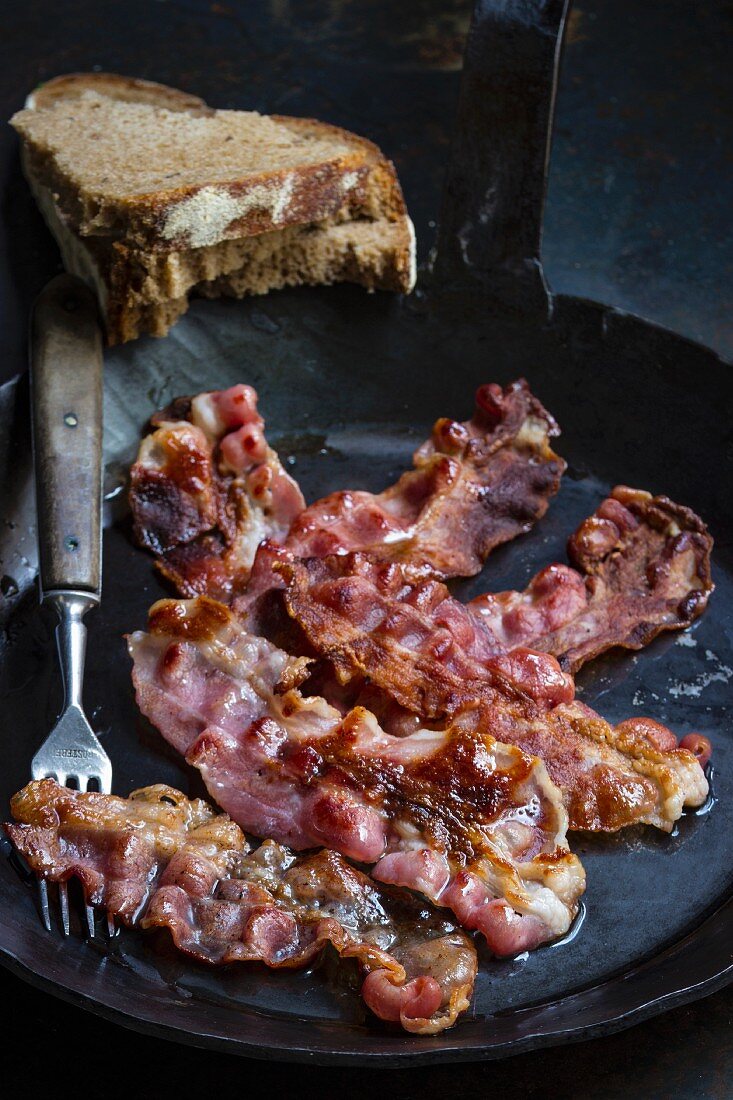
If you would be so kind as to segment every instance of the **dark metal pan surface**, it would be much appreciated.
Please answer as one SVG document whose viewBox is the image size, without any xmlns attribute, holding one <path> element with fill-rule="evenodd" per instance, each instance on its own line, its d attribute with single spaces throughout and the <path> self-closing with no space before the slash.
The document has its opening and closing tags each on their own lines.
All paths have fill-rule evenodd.
<svg viewBox="0 0 733 1100">
<path fill-rule="evenodd" d="M 642 713 L 669 723 L 679 735 L 698 730 L 714 742 L 713 798 L 703 810 L 686 815 L 670 837 L 643 828 L 609 838 L 573 838 L 589 877 L 584 910 L 568 939 L 511 961 L 483 959 L 472 1010 L 454 1029 L 434 1038 L 405 1036 L 368 1017 L 347 981 L 326 963 L 307 973 L 277 974 L 252 966 L 213 972 L 184 961 L 140 935 L 123 933 L 116 951 L 46 934 L 37 919 L 32 892 L 5 860 L 0 861 L 0 951 L 3 963 L 41 987 L 134 1028 L 204 1046 L 268 1058 L 388 1065 L 488 1058 L 613 1030 L 718 988 L 733 977 L 733 752 L 729 702 L 733 671 L 733 374 L 712 353 L 672 334 L 598 304 L 549 296 L 540 275 L 538 214 L 528 238 L 515 232 L 507 255 L 490 254 L 497 243 L 474 237 L 490 265 L 471 262 L 443 242 L 435 276 L 405 301 L 346 288 L 284 292 L 260 301 L 197 303 L 165 341 L 144 340 L 109 353 L 106 363 L 106 493 L 109 525 L 105 537 L 103 603 L 89 619 L 90 641 L 86 681 L 86 706 L 113 759 L 115 789 L 122 793 L 149 782 L 167 782 L 197 794 L 196 779 L 136 713 L 122 635 L 144 624 L 148 606 L 165 592 L 149 558 L 133 546 L 124 505 L 124 476 L 149 413 L 178 395 L 245 381 L 257 387 L 272 442 L 288 460 L 308 499 L 341 487 L 380 489 L 394 478 L 438 415 L 469 416 L 476 384 L 524 376 L 563 427 L 558 448 L 570 464 L 560 494 L 535 531 L 494 553 L 480 577 L 457 587 L 461 595 L 522 585 L 543 563 L 564 557 L 565 537 L 616 482 L 665 493 L 700 512 L 716 535 L 715 591 L 708 613 L 685 635 L 660 638 L 639 655 L 608 655 L 579 676 L 580 695 L 611 720 Z M 0 806 L 28 779 L 28 758 L 51 724 L 57 702 L 50 620 L 36 603 L 25 381 L 0 389 L 5 512 L 1 546 L 4 601 L 11 610 L 2 638 L 0 693 L 4 735 Z M 533 55 L 537 79 L 552 66 L 563 4 L 538 6 L 554 28 L 551 49 Z M 452 211 L 464 212 L 464 231 L 478 199 L 462 186 L 460 149 L 454 160 Z M 552 108 L 539 96 L 524 142 L 548 126 Z M 525 190 L 530 205 L 541 204 L 542 155 Z M 444 215 L 444 235 L 462 230 Z M 473 181 L 487 169 L 478 162 Z"/>
<path fill-rule="evenodd" d="M 448 302 L 426 308 L 346 291 L 284 293 L 261 304 L 199 304 L 172 335 L 174 373 L 157 373 L 161 345 L 150 342 L 110 355 L 107 365 L 107 492 L 115 509 L 124 469 L 149 411 L 178 393 L 246 380 L 257 386 L 276 446 L 290 458 L 308 498 L 346 485 L 377 489 L 395 477 L 436 415 L 469 413 L 474 385 L 489 378 L 505 382 L 522 372 L 564 426 L 560 449 L 571 465 L 558 498 L 534 532 L 493 554 L 481 577 L 464 586 L 467 593 L 522 584 L 543 562 L 563 557 L 565 536 L 618 480 L 672 495 L 702 512 L 717 535 L 716 591 L 708 612 L 686 636 L 661 638 L 640 655 L 612 655 L 597 662 L 579 678 L 583 696 L 611 719 L 642 713 L 669 722 L 680 735 L 698 729 L 714 741 L 714 806 L 685 818 L 670 838 L 647 830 L 573 842 L 589 873 L 585 915 L 571 942 L 544 948 L 516 961 L 483 961 L 472 1012 L 454 1030 L 431 1040 L 394 1034 L 361 1014 L 358 998 L 321 967 L 311 974 L 277 975 L 253 967 L 213 973 L 162 953 L 139 935 L 123 935 L 119 954 L 109 956 L 75 939 L 66 943 L 41 931 L 31 891 L 3 860 L 0 905 L 0 946 L 9 965 L 45 986 L 130 1024 L 195 1042 L 282 1058 L 418 1060 L 485 1057 L 616 1026 L 714 988 L 729 974 L 733 816 L 733 758 L 728 701 L 733 670 L 733 573 L 727 537 L 733 521 L 730 494 L 730 380 L 722 365 L 676 338 L 590 306 L 568 302 L 573 327 L 564 329 L 561 302 L 556 324 L 534 331 L 474 315 L 465 299 L 458 314 Z M 192 776 L 136 714 L 122 634 L 144 624 L 147 606 L 164 591 L 147 556 L 133 547 L 124 516 L 106 532 L 103 607 L 91 618 L 86 704 L 114 760 L 116 791 L 160 780 L 194 791 Z M 29 750 L 49 727 L 55 702 L 51 625 L 28 589 L 10 621 L 3 656 L 3 708 L 6 762 L 0 782 L 2 805 L 27 778 Z"/>
</svg>

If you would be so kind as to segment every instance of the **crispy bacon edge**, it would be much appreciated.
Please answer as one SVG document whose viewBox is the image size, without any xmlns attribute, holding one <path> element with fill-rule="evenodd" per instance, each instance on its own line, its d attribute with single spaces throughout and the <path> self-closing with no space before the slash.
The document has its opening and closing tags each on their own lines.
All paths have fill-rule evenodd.
<svg viewBox="0 0 733 1100">
<path fill-rule="evenodd" d="M 379 494 L 351 491 L 335 492 L 305 509 L 293 522 L 285 545 L 300 557 L 345 553 L 356 550 L 384 560 L 395 560 L 416 573 L 445 577 L 474 575 L 494 548 L 526 531 L 545 514 L 550 498 L 557 492 L 566 463 L 552 451 L 548 440 L 560 433 L 556 423 L 529 389 L 522 378 L 504 388 L 492 382 L 477 388 L 473 418 L 462 423 L 444 417 L 436 421 L 430 438 L 413 454 L 414 470 L 405 472 L 395 484 Z"/>
<path fill-rule="evenodd" d="M 685 628 L 704 612 L 713 589 L 710 563 L 713 541 L 703 521 L 692 510 L 660 496 L 618 485 L 568 540 L 568 553 L 574 568 L 555 564 L 540 572 L 524 591 L 481 595 L 467 604 L 506 648 L 524 644 L 556 656 L 562 668 L 573 673 L 590 660 L 614 647 L 638 650 L 649 644 L 660 632 Z"/>
<path fill-rule="evenodd" d="M 334 852 L 324 851 L 298 856 L 269 840 L 251 854 L 243 833 L 227 816 L 162 784 L 135 791 L 127 799 L 91 792 L 73 791 L 47 779 L 30 783 L 12 798 L 11 809 L 16 821 L 4 825 L 11 840 L 36 874 L 52 882 L 80 880 L 88 903 L 102 908 L 131 928 L 166 928 L 177 950 L 209 965 L 259 961 L 274 969 L 307 966 L 329 943 L 343 959 L 355 958 L 364 977 L 361 992 L 366 1004 L 381 1019 L 396 1022 L 409 1032 L 431 1035 L 450 1027 L 469 1005 L 477 968 L 475 948 L 466 935 L 404 891 L 376 884 Z"/>
</svg>

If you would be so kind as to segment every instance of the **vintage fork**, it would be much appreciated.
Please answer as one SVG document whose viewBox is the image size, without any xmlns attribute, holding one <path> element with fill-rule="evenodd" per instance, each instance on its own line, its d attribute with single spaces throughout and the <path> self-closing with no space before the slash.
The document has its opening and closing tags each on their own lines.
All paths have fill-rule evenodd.
<svg viewBox="0 0 733 1100">
<path fill-rule="evenodd" d="M 30 769 L 34 780 L 52 776 L 59 784 L 111 793 L 112 775 L 111 761 L 91 728 L 83 710 L 82 689 L 86 643 L 85 613 L 99 603 L 101 593 L 102 347 L 96 300 L 90 290 L 79 280 L 64 274 L 48 284 L 35 302 L 31 326 L 31 398 L 41 601 L 54 607 L 59 617 L 56 638 L 64 691 L 63 709 L 54 727 L 33 758 Z M 64 935 L 70 932 L 68 888 L 65 882 L 59 884 L 59 902 Z M 41 917 L 46 928 L 51 930 L 47 880 L 38 878 Z M 85 914 L 90 936 L 95 934 L 94 910 L 87 904 Z"/>
</svg>

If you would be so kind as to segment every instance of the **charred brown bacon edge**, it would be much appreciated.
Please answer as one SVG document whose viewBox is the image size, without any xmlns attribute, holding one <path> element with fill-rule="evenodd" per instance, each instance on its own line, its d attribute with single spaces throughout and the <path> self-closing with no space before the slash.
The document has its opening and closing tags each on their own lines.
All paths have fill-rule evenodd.
<svg viewBox="0 0 733 1100">
<path fill-rule="evenodd" d="M 441 730 L 422 730 L 402 739 L 385 734 L 371 713 L 359 707 L 344 716 L 320 698 L 303 698 L 296 688 L 307 673 L 307 659 L 290 657 L 263 638 L 247 634 L 230 610 L 205 598 L 191 601 L 160 601 L 151 611 L 148 634 L 136 633 L 129 640 L 138 705 L 164 736 L 201 774 L 213 799 L 248 831 L 300 849 L 322 844 L 360 862 L 371 864 L 376 879 L 412 888 L 438 904 L 451 908 L 466 929 L 480 929 L 495 954 L 514 954 L 565 933 L 573 918 L 585 883 L 582 868 L 566 847 L 567 820 L 561 799 L 540 761 L 494 739 L 473 713 L 465 713 Z"/>
<path fill-rule="evenodd" d="M 499 656 L 522 646 L 554 655 L 564 670 L 574 672 L 582 663 L 615 646 L 639 648 L 663 630 L 684 628 L 703 612 L 713 587 L 710 574 L 711 537 L 696 514 L 664 498 L 619 486 L 569 539 L 570 555 L 577 569 L 556 563 L 543 569 L 523 592 L 489 593 L 465 605 L 451 597 L 446 587 L 436 580 L 414 581 L 396 566 L 389 568 L 358 555 L 300 562 L 284 552 L 276 556 L 272 568 L 287 580 L 286 602 L 292 616 L 301 624 L 316 652 L 329 657 L 346 680 L 356 672 L 368 675 L 375 649 L 394 643 L 401 633 L 417 648 L 442 646 L 442 660 L 467 680 L 489 679 Z M 423 717 L 434 717 L 437 712 L 429 699 L 433 690 L 443 696 L 445 687 L 424 682 L 427 699 L 417 712 Z"/>
<path fill-rule="evenodd" d="M 378 559 L 400 561 L 406 568 L 443 577 L 469 576 L 478 572 L 492 549 L 526 531 L 546 512 L 550 498 L 557 492 L 566 463 L 550 449 L 549 439 L 560 433 L 554 420 L 531 393 L 525 380 L 519 380 L 504 388 L 492 383 L 478 387 L 473 419 L 462 423 L 444 417 L 436 421 L 431 436 L 413 455 L 414 469 L 403 474 L 397 483 L 380 494 L 347 491 L 334 493 L 308 507 L 293 522 L 285 546 L 300 557 L 321 556 L 358 550 Z"/>
<path fill-rule="evenodd" d="M 297 486 L 284 471 L 275 452 L 266 444 L 255 391 L 244 385 L 177 401 L 153 419 L 154 432 L 145 438 L 132 470 L 130 498 L 136 535 L 141 544 L 158 555 L 160 568 L 184 596 L 204 593 L 227 602 L 245 590 L 257 547 L 264 538 L 283 544 L 302 557 L 359 550 L 444 577 L 477 573 L 490 550 L 527 529 L 545 513 L 550 497 L 557 491 L 565 463 L 550 449 L 549 440 L 559 429 L 522 380 L 504 388 L 492 383 L 478 388 L 474 416 L 464 424 L 444 418 L 436 421 L 431 438 L 414 453 L 414 467 L 380 495 L 356 491 L 337 492 L 306 508 Z"/>
<path fill-rule="evenodd" d="M 408 887 L 453 910 L 466 929 L 480 929 L 496 954 L 515 953 L 562 933 L 573 917 L 584 880 L 581 866 L 567 851 L 563 807 L 540 759 L 561 788 L 573 828 L 611 830 L 641 821 L 669 830 L 684 806 L 702 803 L 708 787 L 698 761 L 668 730 L 649 719 L 632 719 L 614 728 L 576 700 L 569 672 L 614 645 L 640 649 L 660 631 L 686 625 L 702 612 L 712 587 L 709 568 L 711 541 L 699 517 L 665 498 L 618 487 L 569 542 L 570 566 L 550 565 L 521 593 L 489 594 L 464 607 L 434 578 L 476 573 L 491 548 L 523 531 L 544 513 L 564 467 L 547 443 L 557 428 L 522 381 L 509 387 L 480 386 L 474 418 L 464 424 L 441 419 L 414 458 L 415 468 L 382 494 L 338 492 L 307 508 L 264 439 L 254 392 L 245 387 L 198 397 L 144 442 L 133 475 L 132 504 L 140 540 L 162 556 L 161 566 L 184 594 L 203 591 L 233 602 L 240 621 L 211 600 L 160 603 L 152 610 L 150 635 L 133 634 L 134 677 L 141 709 L 201 773 L 214 798 L 247 829 L 303 848 L 322 843 L 374 866 L 375 878 Z M 256 636 L 273 588 L 285 585 L 287 609 L 303 633 L 285 637 L 297 652 L 314 651 L 331 661 L 351 697 L 394 707 L 405 737 L 392 737 L 363 706 L 337 708 L 298 692 L 309 665 Z"/>
<path fill-rule="evenodd" d="M 477 967 L 475 947 L 460 930 L 408 894 L 373 882 L 331 850 L 298 856 L 270 840 L 251 852 L 241 830 L 227 816 L 160 784 L 137 791 L 128 798 L 70 790 L 49 779 L 32 782 L 12 798 L 11 809 L 16 822 L 4 825 L 9 837 L 37 874 L 55 883 L 78 877 L 89 903 L 101 907 L 129 926 L 167 929 L 177 949 L 199 961 L 213 965 L 257 961 L 273 968 L 304 967 L 330 943 L 342 958 L 354 958 L 365 976 L 361 993 L 367 1005 L 379 1018 L 400 1023 L 407 1031 L 430 1035 L 451 1026 L 469 1004 Z"/>
</svg>

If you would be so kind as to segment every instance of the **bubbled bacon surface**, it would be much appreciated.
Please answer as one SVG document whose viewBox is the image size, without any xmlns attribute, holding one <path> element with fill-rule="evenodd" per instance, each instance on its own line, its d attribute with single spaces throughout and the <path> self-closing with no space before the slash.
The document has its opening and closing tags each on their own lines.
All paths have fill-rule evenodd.
<svg viewBox="0 0 733 1100">
<path fill-rule="evenodd" d="M 130 499 L 137 541 L 157 555 L 160 570 L 184 596 L 204 592 L 228 601 L 232 593 L 246 586 L 257 547 L 265 537 L 281 541 L 305 503 L 296 483 L 283 468 L 275 451 L 265 441 L 264 423 L 257 410 L 257 394 L 250 386 L 238 385 L 224 391 L 204 393 L 192 399 L 179 399 L 152 419 L 153 432 L 145 437 L 131 471 Z"/>
<path fill-rule="evenodd" d="M 6 831 L 36 874 L 56 883 L 78 877 L 89 901 L 130 926 L 167 929 L 177 949 L 209 965 L 257 961 L 274 968 L 304 967 L 330 943 L 342 958 L 354 958 L 365 976 L 361 993 L 367 1005 L 381 1019 L 397 1022 L 410 1032 L 432 1034 L 451 1026 L 469 1004 L 477 967 L 475 948 L 464 934 L 434 911 L 428 911 L 409 895 L 375 883 L 331 850 L 299 856 L 270 840 L 251 852 L 239 826 L 198 799 L 191 801 L 174 789 L 159 784 L 135 792 L 128 798 L 70 790 L 49 779 L 33 782 L 14 796 L 11 807 L 15 822 L 6 824 Z"/>
<path fill-rule="evenodd" d="M 306 508 L 297 486 L 284 471 L 275 452 L 267 445 L 254 390 L 244 385 L 179 401 L 153 419 L 154 432 L 145 438 L 132 471 L 130 498 L 138 541 L 157 555 L 160 568 L 182 595 L 206 594 L 227 602 L 245 592 L 257 546 L 266 538 L 304 557 L 360 550 L 383 559 L 399 560 L 408 568 L 441 576 L 473 575 L 493 548 L 527 530 L 544 514 L 566 465 L 548 445 L 558 426 L 521 380 L 504 388 L 492 383 L 478 388 L 474 416 L 466 423 L 439 418 L 429 439 L 414 454 L 414 468 L 381 494 L 347 490 L 334 493 Z"/>
<path fill-rule="evenodd" d="M 269 527 L 233 507 L 229 489 L 224 509 L 195 484 L 179 514 L 166 500 L 162 512 L 182 537 L 164 556 L 163 568 L 183 593 L 204 592 L 231 603 L 235 614 L 213 601 L 162 602 L 152 610 L 149 634 L 130 638 L 140 708 L 201 773 L 212 796 L 248 830 L 300 848 L 322 844 L 374 867 L 375 878 L 413 889 L 453 911 L 466 929 L 479 929 L 498 956 L 531 948 L 567 929 L 584 884 L 582 868 L 566 849 L 565 826 L 604 832 L 643 822 L 669 831 L 685 806 L 703 803 L 708 787 L 702 768 L 711 748 L 706 739 L 682 740 L 651 719 L 630 719 L 614 728 L 575 698 L 571 672 L 612 645 L 638 649 L 661 631 L 686 625 L 704 610 L 710 591 L 710 537 L 697 515 L 663 498 L 619 486 L 568 542 L 571 564 L 544 568 L 523 592 L 488 594 L 465 606 L 452 599 L 438 578 L 476 573 L 491 548 L 525 530 L 544 513 L 565 465 L 548 447 L 556 425 L 522 382 L 506 387 L 479 387 L 475 415 L 464 424 L 440 419 L 414 458 L 414 468 L 384 493 L 338 492 L 303 510 L 288 493 L 293 516 L 286 528 L 284 508 Z M 254 436 L 244 423 L 203 425 L 214 485 L 248 467 L 253 448 L 266 447 L 257 409 Z M 185 412 L 172 467 L 196 469 L 191 416 Z M 396 995 L 388 976 L 380 973 L 366 979 L 363 990 L 392 1003 Z M 215 407 L 233 391 L 210 395 Z"/>
<path fill-rule="evenodd" d="M 542 762 L 494 739 L 470 711 L 438 730 L 421 730 L 403 739 L 385 734 L 372 714 L 359 706 L 344 716 L 319 697 L 303 698 L 295 687 L 307 673 L 307 660 L 287 656 L 263 639 L 248 635 L 227 608 L 201 597 L 194 601 L 162 601 L 151 610 L 149 632 L 131 635 L 129 644 L 134 663 L 134 680 L 140 709 L 201 774 L 211 795 L 244 829 L 301 848 L 323 844 L 372 867 L 375 879 L 414 888 L 436 903 L 451 908 L 465 928 L 481 930 L 495 954 L 508 954 L 527 949 L 567 931 L 584 886 L 583 869 L 565 845 L 566 813 Z"/>
<path fill-rule="evenodd" d="M 365 679 L 403 709 L 396 717 L 404 728 L 408 714 L 434 724 L 470 708 L 478 708 L 480 725 L 498 739 L 540 757 L 564 796 L 571 828 L 610 832 L 635 823 L 647 823 L 669 831 L 686 805 L 701 805 L 709 789 L 702 769 L 692 753 L 678 747 L 673 734 L 665 730 L 666 738 L 646 737 L 644 720 L 630 720 L 615 728 L 574 697 L 574 684 L 552 655 L 519 646 L 511 648 L 479 617 L 450 596 L 444 585 L 433 580 L 414 582 L 397 566 L 357 556 L 277 563 L 277 569 L 286 581 L 285 603 L 317 653 L 326 658 L 344 684 L 355 676 L 359 691 Z"/>
</svg>

